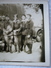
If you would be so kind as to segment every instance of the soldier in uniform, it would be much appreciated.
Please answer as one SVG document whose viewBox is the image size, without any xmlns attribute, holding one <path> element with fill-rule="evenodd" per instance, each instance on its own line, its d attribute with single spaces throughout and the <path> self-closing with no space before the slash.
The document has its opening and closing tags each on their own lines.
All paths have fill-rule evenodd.
<svg viewBox="0 0 51 68">
<path fill-rule="evenodd" d="M 22 31 L 21 40 L 21 51 L 23 51 L 23 47 L 25 39 L 25 35 L 26 35 L 24 31 L 25 31 L 26 26 L 25 28 L 26 24 L 26 18 L 25 14 L 22 15 L 21 26 L 21 33 Z M 23 33 L 23 32 L 24 32 L 24 33 Z"/>
<path fill-rule="evenodd" d="M 3 28 L 4 30 L 4 23 L 6 22 L 6 18 L 4 14 L 2 17 L 2 22 Z M 4 45 L 5 43 L 4 47 L 4 51 L 6 51 L 6 41 L 4 39 Z M 4 35 L 4 32 L 3 33 Z"/>
<path fill-rule="evenodd" d="M 3 24 L 3 18 L 4 17 L 0 16 L 0 25 L 3 31 L 4 22 Z"/>
<path fill-rule="evenodd" d="M 2 16 L 0 16 L 0 51 L 3 51 L 4 49 L 4 41 L 3 30 L 3 25 L 2 20 Z"/>
<path fill-rule="evenodd" d="M 18 15 L 16 13 L 14 16 L 13 27 L 14 35 L 14 39 L 15 51 L 16 51 L 20 52 L 21 40 L 21 29 L 20 24 L 20 20 L 18 20 Z"/>
<path fill-rule="evenodd" d="M 3 29 L 4 37 L 6 44 L 6 50 L 7 52 L 10 51 L 9 42 L 9 38 L 12 31 L 12 27 L 10 23 L 10 20 L 8 16 L 6 16 L 6 21 L 4 21 L 4 28 Z M 11 27 L 11 28 L 10 29 L 10 27 Z"/>
<path fill-rule="evenodd" d="M 33 23 L 31 19 L 31 15 L 29 14 L 26 15 L 27 19 L 25 32 L 26 36 L 25 36 L 24 49 L 25 53 L 27 51 L 25 49 L 26 45 L 27 45 L 29 49 L 27 52 L 29 54 L 33 53 L 32 52 L 32 45 L 33 41 L 32 43 L 33 31 Z M 24 32 L 23 31 L 23 33 L 24 33 Z"/>
</svg>

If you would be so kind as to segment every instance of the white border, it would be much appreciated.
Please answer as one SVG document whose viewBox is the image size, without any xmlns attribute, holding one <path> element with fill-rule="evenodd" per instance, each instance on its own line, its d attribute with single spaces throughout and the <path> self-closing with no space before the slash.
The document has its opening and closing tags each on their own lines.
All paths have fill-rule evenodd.
<svg viewBox="0 0 51 68">
<path fill-rule="evenodd" d="M 0 0 L 0 4 L 4 4 L 2 3 L 7 4 L 22 3 L 29 3 L 42 4 L 44 5 L 44 33 L 45 37 L 44 35 L 45 39 L 45 62 L 32 63 L 25 63 L 21 62 L 23 63 L 19 62 L 20 63 L 16 62 L 0 62 L 1 65 L 21 65 L 34 66 L 50 66 L 50 50 L 49 52 L 50 48 L 49 44 L 50 46 L 49 41 L 49 19 L 48 6 L 48 0 L 2 0 L 1 2 Z"/>
</svg>

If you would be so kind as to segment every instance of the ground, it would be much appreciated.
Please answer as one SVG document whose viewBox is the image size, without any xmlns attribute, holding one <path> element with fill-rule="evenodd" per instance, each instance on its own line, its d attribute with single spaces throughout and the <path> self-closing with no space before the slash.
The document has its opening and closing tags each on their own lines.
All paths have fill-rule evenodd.
<svg viewBox="0 0 51 68">
<path fill-rule="evenodd" d="M 32 54 L 28 54 L 23 51 L 19 53 L 17 52 L 9 53 L 11 52 L 0 52 L 0 61 L 29 61 L 40 62 L 41 54 L 42 50 L 40 49 L 41 43 L 42 42 L 33 42 Z"/>
</svg>

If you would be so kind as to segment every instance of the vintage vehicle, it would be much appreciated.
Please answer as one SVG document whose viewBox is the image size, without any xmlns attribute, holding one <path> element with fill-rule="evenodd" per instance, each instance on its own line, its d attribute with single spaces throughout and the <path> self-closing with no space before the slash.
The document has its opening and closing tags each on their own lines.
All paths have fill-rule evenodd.
<svg viewBox="0 0 51 68">
<path fill-rule="evenodd" d="M 37 34 L 36 41 L 39 42 L 42 40 L 43 30 L 44 29 L 39 29 L 37 32 Z"/>
</svg>

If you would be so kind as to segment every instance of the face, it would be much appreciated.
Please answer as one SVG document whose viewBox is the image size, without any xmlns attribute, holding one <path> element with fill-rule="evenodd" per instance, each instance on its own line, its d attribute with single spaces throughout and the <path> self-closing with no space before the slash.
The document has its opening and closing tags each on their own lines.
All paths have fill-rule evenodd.
<svg viewBox="0 0 51 68">
<path fill-rule="evenodd" d="M 30 20 L 32 18 L 28 15 L 26 15 L 26 18 Z"/>
<path fill-rule="evenodd" d="M 14 15 L 14 20 L 17 20 L 17 15 Z"/>
<path fill-rule="evenodd" d="M 23 14 L 22 19 L 23 20 L 25 20 L 25 16 Z"/>
<path fill-rule="evenodd" d="M 9 17 L 6 17 L 6 20 L 9 20 Z"/>
<path fill-rule="evenodd" d="M 5 16 L 4 17 L 3 15 L 2 20 L 5 20 Z"/>
</svg>

